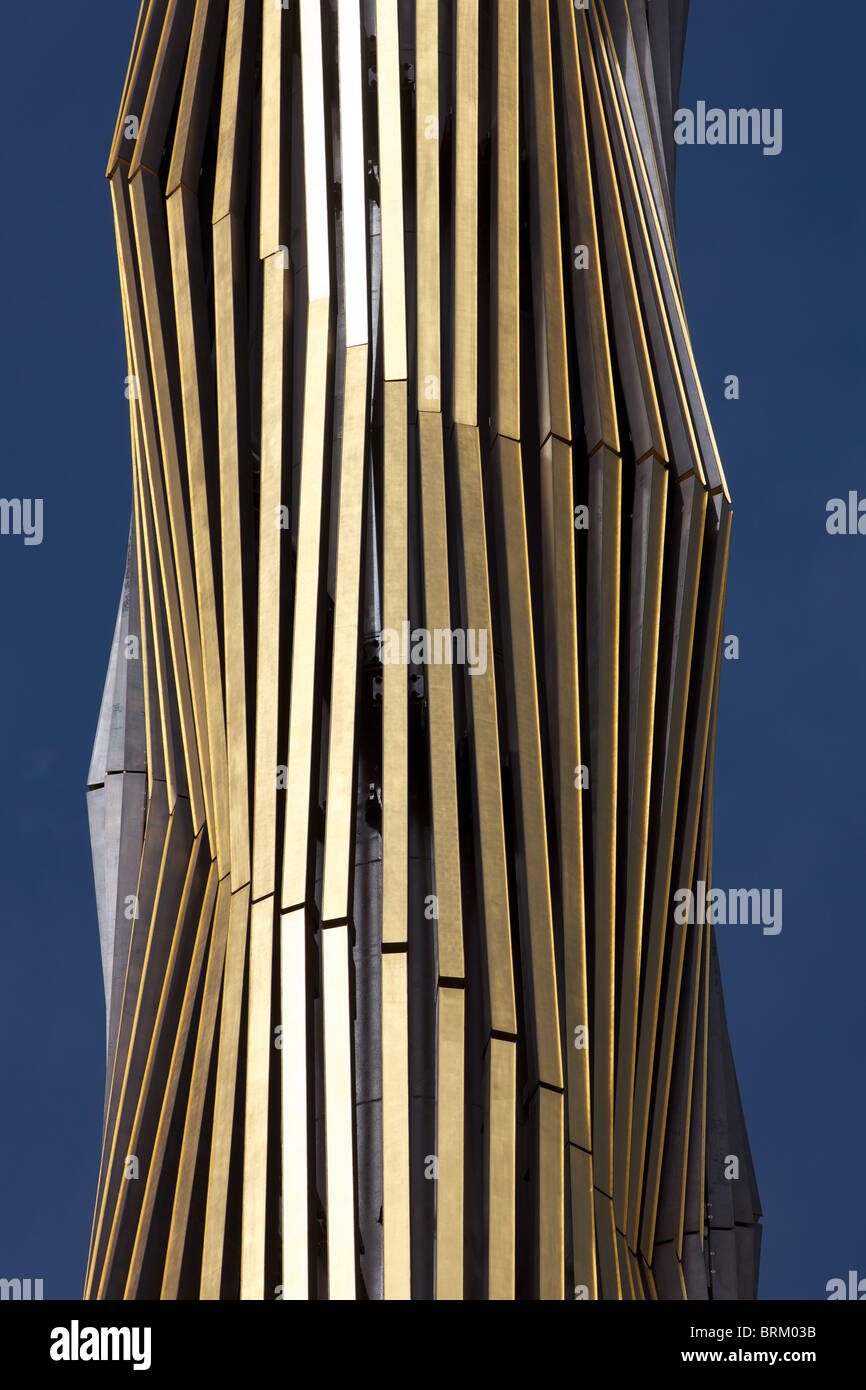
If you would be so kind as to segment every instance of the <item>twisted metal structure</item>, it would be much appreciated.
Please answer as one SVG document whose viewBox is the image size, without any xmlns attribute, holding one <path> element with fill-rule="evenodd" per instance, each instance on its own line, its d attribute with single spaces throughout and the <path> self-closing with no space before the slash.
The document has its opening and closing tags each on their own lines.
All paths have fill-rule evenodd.
<svg viewBox="0 0 866 1390">
<path fill-rule="evenodd" d="M 760 1210 L 727 1032 L 713 927 L 676 923 L 673 893 L 711 880 L 713 757 L 731 507 L 688 337 L 675 251 L 673 127 L 688 4 L 676 0 L 143 0 L 109 162 L 128 359 L 134 499 L 128 566 L 88 782 L 107 1014 L 105 1130 L 86 1286 L 87 1298 L 655 1299 L 756 1297 Z"/>
</svg>

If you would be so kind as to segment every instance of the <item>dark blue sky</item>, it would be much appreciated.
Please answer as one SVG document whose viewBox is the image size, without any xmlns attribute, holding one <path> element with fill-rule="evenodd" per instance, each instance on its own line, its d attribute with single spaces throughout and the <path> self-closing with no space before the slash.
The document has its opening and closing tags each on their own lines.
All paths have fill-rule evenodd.
<svg viewBox="0 0 866 1390">
<path fill-rule="evenodd" d="M 861 1194 L 866 1157 L 862 1054 L 866 936 L 860 871 L 866 844 L 866 744 L 859 737 L 866 697 L 866 654 L 861 607 L 866 584 L 866 537 L 829 537 L 824 526 L 827 499 L 866 489 L 859 403 L 863 398 L 866 217 L 862 171 L 862 66 L 866 21 L 856 0 L 820 9 L 805 0 L 694 0 L 681 104 L 783 108 L 784 148 L 778 159 L 751 148 L 685 148 L 680 151 L 678 208 L 681 269 L 694 346 L 735 505 L 726 631 L 740 637 L 741 657 L 723 670 L 716 785 L 714 881 L 718 886 L 783 888 L 785 924 L 778 938 L 748 927 L 719 929 L 729 1021 L 765 1214 L 762 1297 L 823 1299 L 828 1279 L 866 1268 L 866 1222 Z M 0 539 L 0 1277 L 44 1278 L 48 1298 L 80 1296 L 99 1152 L 104 1056 L 103 998 L 84 789 L 124 563 L 130 499 L 126 371 L 109 199 L 103 174 L 138 8 L 136 0 L 92 0 L 86 7 L 49 1 L 0 8 L 0 157 L 6 213 L 0 221 L 2 287 L 0 496 L 45 498 L 44 542 L 26 549 L 20 537 Z M 725 402 L 724 378 L 740 376 L 741 400 Z"/>
</svg>

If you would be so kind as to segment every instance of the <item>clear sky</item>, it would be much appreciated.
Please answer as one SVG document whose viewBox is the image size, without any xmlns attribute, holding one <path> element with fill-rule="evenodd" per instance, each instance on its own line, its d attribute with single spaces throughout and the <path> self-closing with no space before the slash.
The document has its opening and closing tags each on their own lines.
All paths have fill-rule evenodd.
<svg viewBox="0 0 866 1390">
<path fill-rule="evenodd" d="M 862 67 L 866 22 L 858 0 L 818 7 L 803 0 L 693 0 L 681 104 L 783 109 L 783 150 L 773 159 L 755 148 L 693 147 L 680 150 L 678 206 L 681 272 L 694 345 L 735 506 L 726 631 L 740 639 L 740 658 L 723 669 L 716 784 L 714 883 L 784 890 L 783 931 L 771 938 L 753 927 L 719 928 L 729 1022 L 765 1214 L 761 1293 L 764 1298 L 824 1298 L 827 1280 L 866 1268 L 866 1122 L 862 1084 L 866 922 L 860 872 L 866 850 L 866 742 L 859 739 L 866 699 L 866 538 L 826 534 L 826 502 L 866 488 L 862 433 L 866 227 L 862 141 Z M 109 198 L 103 174 L 138 8 L 137 0 L 92 0 L 86 5 L 15 2 L 0 7 L 2 333 L 0 337 L 0 496 L 44 498 L 43 545 L 0 540 L 0 1277 L 43 1278 L 46 1298 L 80 1296 L 99 1154 L 104 1068 L 103 995 L 85 801 L 85 783 L 124 565 L 131 496 L 126 371 Z M 724 400 L 724 380 L 740 377 L 740 400 Z"/>
</svg>

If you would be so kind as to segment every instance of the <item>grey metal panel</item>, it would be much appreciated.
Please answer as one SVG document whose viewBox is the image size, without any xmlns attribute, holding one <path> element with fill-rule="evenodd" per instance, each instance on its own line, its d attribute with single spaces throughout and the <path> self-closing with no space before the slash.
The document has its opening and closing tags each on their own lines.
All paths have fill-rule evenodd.
<svg viewBox="0 0 866 1390">
<path fill-rule="evenodd" d="M 651 44 L 645 0 L 629 0 L 631 31 L 626 48 L 623 74 L 649 175 L 653 181 L 657 204 L 664 204 L 669 224 L 673 227 L 672 173 L 667 160 L 666 132 L 672 140 L 673 123 L 669 107 L 669 66 L 665 62 L 665 54 L 659 56 L 664 66 L 660 75 L 655 72 L 655 59 Z M 668 247 L 673 250 L 671 240 Z"/>
<path fill-rule="evenodd" d="M 730 1152 L 730 1139 L 727 1100 L 725 1044 L 727 1039 L 727 1031 L 722 1000 L 719 961 L 714 929 L 711 930 L 710 985 L 709 1012 L 707 1123 L 706 1159 L 707 1171 L 707 1220 L 710 1227 L 732 1228 L 734 1223 L 733 1193 L 731 1183 L 724 1178 L 725 1158 Z"/>
<path fill-rule="evenodd" d="M 117 673 L 117 657 L 119 648 L 125 593 L 125 584 L 119 603 L 113 634 L 96 731 L 87 781 L 90 788 L 103 784 L 106 775 L 114 699 L 114 692 Z M 127 576 L 129 571 L 129 562 L 127 558 Z"/>
<path fill-rule="evenodd" d="M 737 1268 L 738 1299 L 743 1300 L 757 1298 L 757 1250 L 761 1235 L 761 1227 L 755 1223 L 748 1225 L 737 1225 L 734 1230 Z"/>
<path fill-rule="evenodd" d="M 126 771 L 142 772 L 146 770 L 146 739 L 145 735 L 143 665 L 141 650 L 140 607 L 138 599 L 137 564 L 135 537 L 131 532 L 116 634 L 117 646 L 114 653 L 115 675 L 106 766 L 106 773 Z"/>
<path fill-rule="evenodd" d="M 652 1271 L 659 1299 L 663 1301 L 682 1301 L 684 1296 L 682 1271 L 673 1242 L 667 1242 L 656 1247 L 653 1256 Z"/>
<path fill-rule="evenodd" d="M 138 592 L 134 535 L 131 527 L 124 581 L 115 627 L 89 774 L 88 810 L 106 1007 L 106 1044 L 109 1057 L 113 1034 L 111 1023 L 113 996 L 122 989 L 129 932 L 126 899 L 136 891 L 143 835 L 146 795 L 146 760 L 143 681 L 140 642 L 137 657 L 128 660 L 127 636 L 140 636 Z M 123 774 L 131 768 L 129 780 Z"/>
<path fill-rule="evenodd" d="M 101 954 L 106 1005 L 106 1031 L 108 1010 L 109 982 L 108 953 L 106 947 L 110 918 L 106 893 L 105 850 L 105 788 L 101 785 L 87 791 L 87 806 Z"/>
<path fill-rule="evenodd" d="M 713 1229 L 709 1237 L 710 1284 L 713 1301 L 736 1301 L 740 1296 L 738 1289 L 736 1240 L 733 1228 Z"/>
<path fill-rule="evenodd" d="M 105 879 L 109 913 L 103 951 L 103 963 L 109 983 L 106 994 L 107 1018 L 107 1056 L 110 1064 L 126 974 L 127 955 L 132 924 L 133 901 L 139 894 L 139 878 L 147 810 L 147 779 L 144 773 L 109 775 L 105 788 Z"/>
<path fill-rule="evenodd" d="M 701 1248 L 699 1235 L 694 1234 L 686 1236 L 683 1245 L 682 1265 L 688 1300 L 709 1300 L 707 1270 L 704 1252 Z"/>
</svg>

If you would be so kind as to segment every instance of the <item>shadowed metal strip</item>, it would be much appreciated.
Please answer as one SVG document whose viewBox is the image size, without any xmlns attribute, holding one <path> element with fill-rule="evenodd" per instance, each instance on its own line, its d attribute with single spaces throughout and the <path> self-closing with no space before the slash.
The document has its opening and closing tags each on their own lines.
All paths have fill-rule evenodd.
<svg viewBox="0 0 866 1390">
<path fill-rule="evenodd" d="M 275 899 L 272 895 L 252 904 L 250 912 L 246 1072 L 244 1130 L 240 1296 L 242 1300 L 263 1300 L 266 1295 L 265 1286 L 267 1191 L 268 1160 L 270 1135 L 268 1126 L 271 1067 L 275 1052 L 271 1013 L 275 918 Z"/>
<path fill-rule="evenodd" d="M 590 162 L 588 134 L 573 0 L 558 0 L 560 51 L 565 93 L 568 139 L 565 143 L 572 250 L 574 261 L 572 280 L 575 308 L 574 323 L 586 446 L 590 454 L 603 442 L 615 453 L 621 451 L 613 384 L 609 331 L 605 303 L 597 209 Z M 578 262 L 582 248 L 586 248 L 588 262 L 585 267 Z"/>
<path fill-rule="evenodd" d="M 178 1297 L 184 1258 L 193 1249 L 196 1291 L 201 1265 L 201 1230 L 196 1231 L 194 1241 L 189 1236 L 190 1207 L 196 1173 L 207 1168 L 210 1132 L 202 1139 L 205 1105 L 211 1069 L 224 970 L 231 905 L 230 881 L 227 876 L 219 883 L 209 948 L 203 995 L 195 1043 L 192 1072 L 185 1114 L 182 1144 L 170 1223 L 160 1299 L 173 1300 Z"/>
<path fill-rule="evenodd" d="M 189 45 L 186 67 L 175 131 L 175 137 L 165 196 L 169 198 L 182 184 L 194 194 L 198 189 L 213 90 L 228 0 L 196 0 L 196 9 Z"/>
<path fill-rule="evenodd" d="M 629 1168 L 647 872 L 663 570 L 669 472 L 652 456 L 639 465 L 635 479 L 629 607 L 629 662 L 630 672 L 628 826 L 626 893 L 621 970 L 621 998 L 617 1044 L 614 1137 L 614 1210 L 618 1228 L 625 1230 L 628 1194 Z"/>
<path fill-rule="evenodd" d="M 577 18 L 577 34 L 581 68 L 590 116 L 590 126 L 599 190 L 598 208 L 607 256 L 608 293 L 610 298 L 614 342 L 635 457 L 639 460 L 652 451 L 664 462 L 667 458 L 667 448 L 647 342 L 610 140 L 589 33 L 587 15 L 583 13 Z"/>
<path fill-rule="evenodd" d="M 162 161 L 173 110 L 177 100 L 193 19 L 195 0 L 169 0 L 141 117 L 139 132 L 130 166 L 130 180 L 142 167 L 158 175 Z"/>
<path fill-rule="evenodd" d="M 105 176 L 111 178 L 120 162 L 129 163 L 133 157 L 137 132 L 161 34 L 168 0 L 142 0 L 130 62 Z M 136 124 L 136 135 L 131 135 L 126 129 L 129 117 L 134 117 Z"/>
<path fill-rule="evenodd" d="M 104 1297 L 104 1280 L 111 1222 L 125 1167 L 136 1096 L 136 1078 L 146 1059 L 147 1017 L 139 1027 L 142 1001 L 153 987 L 153 974 L 165 960 L 168 946 L 164 936 L 164 917 L 175 920 L 193 840 L 187 800 L 179 798 L 171 815 L 165 818 L 165 805 L 153 798 L 149 810 L 138 893 L 135 897 L 125 979 L 104 1137 L 102 1165 L 90 1265 L 85 1297 Z M 163 927 L 161 934 L 154 931 L 158 917 Z M 151 967 L 151 952 L 156 963 Z"/>
<path fill-rule="evenodd" d="M 156 926 L 151 930 L 134 1024 L 136 1043 L 142 1054 L 147 1046 L 146 1058 L 140 1068 L 137 1089 L 132 1074 L 129 1079 L 129 1108 L 134 1105 L 126 1151 L 149 1169 L 156 1129 L 155 1102 L 166 1082 L 169 1045 L 176 1029 L 193 940 L 193 923 L 198 921 L 208 871 L 203 834 L 199 834 L 192 846 L 167 954 L 164 943 L 156 939 Z M 141 1176 L 129 1182 L 126 1173 L 118 1188 L 98 1294 L 99 1298 L 119 1296 L 125 1285 L 144 1189 Z"/>
<path fill-rule="evenodd" d="M 123 1295 L 124 1299 L 136 1299 L 149 1245 L 158 1187 L 164 1178 L 164 1164 L 171 1131 L 178 1113 L 178 1100 L 185 1098 L 180 1090 L 181 1073 L 185 1061 L 202 971 L 213 925 L 218 884 L 216 870 L 212 863 L 201 909 L 193 951 L 187 973 L 182 1006 L 163 1095 L 156 1135 L 154 1142 Z M 169 1232 L 157 1232 L 153 1241 L 153 1262 L 160 1265 L 160 1279 L 164 1273 Z"/>
<path fill-rule="evenodd" d="M 670 544 L 679 546 L 675 596 L 669 602 L 674 638 L 669 684 L 664 771 L 658 815 L 657 849 L 653 875 L 653 887 L 640 1018 L 631 1147 L 627 1235 L 631 1249 L 638 1249 L 638 1225 L 643 1194 L 644 1169 L 651 1102 L 651 1084 L 663 971 L 684 739 L 707 496 L 694 476 L 679 485 L 681 514 L 675 522 Z"/>
<path fill-rule="evenodd" d="M 530 245 L 534 284 L 533 301 L 535 316 L 535 360 L 537 377 L 539 438 L 543 442 L 551 432 L 565 441 L 571 441 L 571 415 L 566 340 L 561 239 L 561 215 L 557 161 L 549 0 L 530 0 L 531 64 L 526 64 L 527 84 L 532 95 L 527 105 L 529 160 L 532 177 Z"/>
<path fill-rule="evenodd" d="M 593 1181 L 598 1190 L 613 1196 L 613 1125 L 617 839 L 619 731 L 618 711 L 620 686 L 621 460 L 604 446 L 589 461 L 589 507 L 590 519 L 587 586 L 588 683 L 590 734 L 590 783 L 593 809 L 594 943 L 593 1026 L 590 1047 L 592 1057 L 593 1149 Z"/>
</svg>

